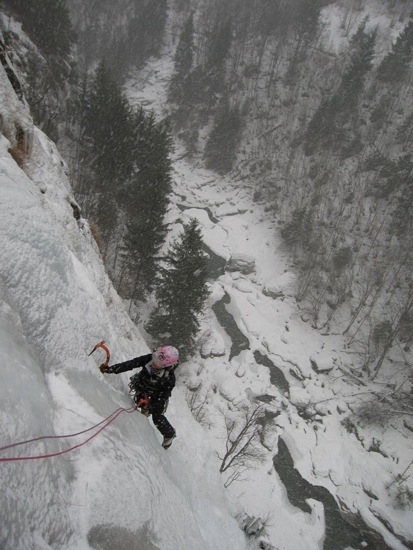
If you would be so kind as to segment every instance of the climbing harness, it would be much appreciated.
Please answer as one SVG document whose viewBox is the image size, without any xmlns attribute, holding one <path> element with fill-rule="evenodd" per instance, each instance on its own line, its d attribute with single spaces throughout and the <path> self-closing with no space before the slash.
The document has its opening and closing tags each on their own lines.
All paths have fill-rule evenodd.
<svg viewBox="0 0 413 550">
<path fill-rule="evenodd" d="M 147 395 L 143 394 L 136 398 L 135 399 L 135 407 L 138 408 L 142 408 L 146 409 L 149 407 L 150 403 L 150 399 Z"/>
</svg>

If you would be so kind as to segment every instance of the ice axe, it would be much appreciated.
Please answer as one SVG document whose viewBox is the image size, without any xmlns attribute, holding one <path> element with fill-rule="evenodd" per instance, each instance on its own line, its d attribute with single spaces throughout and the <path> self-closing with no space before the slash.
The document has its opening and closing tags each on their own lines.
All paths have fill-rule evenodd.
<svg viewBox="0 0 413 550">
<path fill-rule="evenodd" d="M 106 345 L 104 339 L 97 344 L 95 346 L 92 350 L 88 355 L 89 356 L 93 354 L 96 350 L 96 349 L 101 348 L 105 351 L 106 355 L 106 361 L 99 366 L 105 365 L 103 366 L 107 366 L 109 365 L 110 355 L 110 351 L 108 347 Z"/>
</svg>

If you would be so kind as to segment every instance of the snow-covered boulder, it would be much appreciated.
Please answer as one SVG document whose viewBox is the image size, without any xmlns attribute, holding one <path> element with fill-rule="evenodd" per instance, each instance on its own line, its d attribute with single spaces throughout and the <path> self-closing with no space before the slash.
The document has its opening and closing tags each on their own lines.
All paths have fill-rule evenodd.
<svg viewBox="0 0 413 550">
<path fill-rule="evenodd" d="M 307 390 L 301 387 L 297 386 L 292 386 L 294 387 L 290 387 L 289 394 L 289 399 L 292 404 L 299 408 L 305 408 L 311 402 L 311 397 Z"/>
<path fill-rule="evenodd" d="M 337 411 L 339 414 L 343 414 L 347 412 L 348 411 L 348 407 L 345 401 L 339 401 L 337 404 Z"/>
<path fill-rule="evenodd" d="M 212 329 L 207 329 L 204 333 L 201 339 L 202 343 L 200 351 L 201 357 L 205 359 L 207 358 L 224 356 L 226 351 L 225 344 L 223 337 L 216 331 Z"/>
<path fill-rule="evenodd" d="M 252 284 L 249 280 L 242 277 L 239 277 L 234 283 L 234 287 L 238 290 L 243 293 L 248 294 L 252 293 L 254 290 L 254 288 Z"/>
<path fill-rule="evenodd" d="M 329 372 L 334 369 L 334 364 L 331 358 L 332 357 L 325 357 L 327 358 L 319 357 L 315 358 L 313 355 L 311 358 L 310 356 L 310 361 L 311 365 L 315 372 L 320 373 L 325 373 Z"/>
<path fill-rule="evenodd" d="M 255 272 L 255 258 L 251 256 L 244 254 L 233 254 L 228 261 L 225 267 L 226 271 L 240 271 L 241 273 L 248 274 Z"/>
<path fill-rule="evenodd" d="M 295 275 L 291 272 L 285 272 L 283 275 L 270 279 L 265 285 L 263 292 L 264 295 L 271 297 L 275 299 L 280 298 L 290 297 L 294 297 L 296 293 L 297 289 L 297 279 Z"/>
<path fill-rule="evenodd" d="M 308 375 L 304 374 L 302 370 L 298 365 L 293 365 L 295 366 L 290 367 L 289 371 L 292 376 L 301 381 L 303 381 L 307 378 L 309 378 Z"/>
<path fill-rule="evenodd" d="M 245 403 L 245 399 L 243 395 L 239 393 L 237 389 L 234 385 L 231 379 L 222 377 L 217 386 L 217 389 L 221 397 L 222 397 L 227 401 L 234 406 L 236 410 L 241 408 L 241 404 Z"/>
<path fill-rule="evenodd" d="M 331 409 L 328 405 L 327 403 L 318 403 L 314 405 L 314 407 L 315 411 L 321 416 L 326 416 L 329 414 L 331 414 Z"/>
</svg>

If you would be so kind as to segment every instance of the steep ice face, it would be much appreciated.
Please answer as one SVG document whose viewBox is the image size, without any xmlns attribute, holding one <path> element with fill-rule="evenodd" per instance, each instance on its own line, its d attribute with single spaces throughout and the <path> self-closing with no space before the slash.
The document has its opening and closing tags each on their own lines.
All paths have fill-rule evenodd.
<svg viewBox="0 0 413 550">
<path fill-rule="evenodd" d="M 75 220 L 71 203 L 71 193 L 64 166 L 52 142 L 34 127 L 32 150 L 25 160 L 23 172 L 7 151 L 11 143 L 1 136 L 0 152 L 0 446 L 38 437 L 77 433 L 97 424 L 120 407 L 128 408 L 131 404 L 127 391 L 128 375 L 102 376 L 97 368 L 100 358 L 87 354 L 102 337 L 111 345 L 114 362 L 149 352 L 145 342 L 125 312 L 121 301 L 109 282 L 84 220 Z M 122 415 L 90 443 L 73 452 L 54 458 L 0 463 L 0 503 L 1 513 L 0 547 L 13 550 L 42 549 L 137 547 L 171 549 L 243 549 L 246 543 L 224 495 L 214 457 L 204 440 L 202 430 L 195 422 L 186 406 L 182 390 L 176 388 L 167 413 L 179 433 L 174 446 L 166 452 L 160 445 L 160 437 L 150 421 L 136 413 Z M 20 457 L 55 453 L 81 442 L 82 436 L 72 439 L 48 439 L 2 451 L 0 457 Z M 26 117 L 23 106 L 16 104 L 17 117 Z M 197 449 L 190 458 L 190 443 Z"/>
</svg>

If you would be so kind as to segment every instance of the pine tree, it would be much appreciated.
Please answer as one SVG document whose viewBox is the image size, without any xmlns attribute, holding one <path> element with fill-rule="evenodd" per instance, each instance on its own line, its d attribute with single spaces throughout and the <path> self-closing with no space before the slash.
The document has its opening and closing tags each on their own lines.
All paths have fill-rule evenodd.
<svg viewBox="0 0 413 550">
<path fill-rule="evenodd" d="M 335 115 L 339 106 L 340 99 L 336 96 L 323 98 L 320 105 L 315 112 L 305 132 L 304 151 L 306 155 L 311 155 L 320 149 L 331 144 L 331 140 L 332 136 L 337 134 L 337 130 L 335 120 Z"/>
<path fill-rule="evenodd" d="M 194 90 L 196 95 L 206 107 L 213 107 L 216 103 L 217 98 L 222 94 L 225 88 L 225 64 L 229 54 L 232 40 L 232 22 L 228 19 L 223 21 L 219 20 L 216 23 L 213 30 L 210 35 L 206 47 L 206 57 L 204 66 L 202 69 L 201 78 L 197 79 L 198 91 Z"/>
<path fill-rule="evenodd" d="M 290 20 L 299 38 L 304 40 L 304 42 L 310 42 L 317 34 L 318 27 L 321 13 L 322 3 L 320 0 L 297 0 L 294 2 L 287 2 L 284 8 L 288 13 L 287 22 Z"/>
<path fill-rule="evenodd" d="M 365 29 L 366 20 L 359 27 L 352 39 L 352 53 L 348 68 L 343 76 L 341 85 L 338 93 L 341 97 L 344 110 L 354 110 L 354 101 L 357 101 L 359 95 L 362 90 L 366 74 L 371 70 L 375 53 L 375 47 L 377 36 L 377 28 L 370 32 L 366 32 Z"/>
<path fill-rule="evenodd" d="M 203 309 L 209 293 L 207 286 L 207 258 L 203 250 L 203 243 L 198 220 L 192 219 L 184 226 L 182 235 L 172 243 L 166 255 L 163 259 L 163 265 L 160 269 L 159 278 L 155 292 L 158 306 L 148 323 L 147 330 L 160 342 L 166 339 L 178 348 L 183 358 L 190 356 L 195 350 L 197 333 L 199 329 L 199 316 Z"/>
<path fill-rule="evenodd" d="M 128 59 L 129 63 L 139 66 L 151 56 L 155 56 L 159 55 L 163 40 L 167 17 L 167 0 L 152 0 L 149 2 L 142 2 L 143 10 L 141 7 L 138 12 L 129 22 L 123 55 Z"/>
<path fill-rule="evenodd" d="M 358 127 L 357 106 L 364 85 L 365 77 L 371 69 L 375 52 L 375 46 L 377 35 L 377 29 L 370 32 L 365 31 L 366 21 L 363 21 L 352 39 L 350 57 L 347 68 L 342 77 L 339 88 L 329 97 L 325 97 L 316 111 L 306 130 L 304 150 L 306 154 L 310 155 L 322 148 L 349 150 L 357 141 L 355 132 L 350 131 L 351 125 Z"/>
<path fill-rule="evenodd" d="M 124 261 L 128 284 L 124 285 L 123 293 L 125 297 L 142 298 L 145 291 L 151 291 L 155 281 L 158 252 L 164 241 L 167 229 L 164 219 L 169 203 L 168 196 L 171 190 L 171 178 L 172 166 L 170 156 L 172 149 L 172 140 L 168 123 L 164 121 L 156 123 L 154 112 L 146 113 L 141 107 L 135 114 L 134 118 L 136 153 L 135 171 L 128 184 L 121 192 L 121 204 L 126 216 L 126 235 L 124 241 L 126 257 Z"/>
<path fill-rule="evenodd" d="M 85 96 L 82 107 L 80 124 L 82 128 L 81 145 L 81 163 L 88 178 L 88 182 L 83 182 L 83 190 L 90 198 L 90 207 L 86 214 L 92 218 L 98 225 L 106 240 L 116 224 L 118 211 L 117 196 L 119 189 L 131 175 L 134 167 L 134 156 L 135 146 L 133 128 L 133 119 L 130 107 L 117 82 L 113 79 L 109 70 L 102 62 L 97 69 L 90 87 Z"/>
<path fill-rule="evenodd" d="M 235 160 L 235 156 L 241 135 L 242 127 L 242 122 L 240 110 L 237 106 L 231 107 L 228 97 L 224 97 L 217 112 L 214 123 L 205 148 L 205 158 L 207 167 L 215 170 L 221 174 L 228 173 L 232 168 Z"/>
<path fill-rule="evenodd" d="M 191 13 L 186 21 L 180 37 L 174 58 L 174 72 L 171 79 L 168 96 L 170 101 L 180 104 L 184 103 L 187 98 L 190 98 L 192 86 L 190 80 L 194 56 L 194 33 L 193 14 Z"/>
<path fill-rule="evenodd" d="M 35 44 L 47 55 L 61 56 L 67 58 L 70 53 L 71 47 L 75 39 L 75 33 L 71 24 L 69 12 L 66 6 L 65 0 L 36 0 L 36 2 L 32 2 L 25 0 L 8 0 L 8 2 L 14 10 L 16 10 L 22 21 L 23 28 L 27 33 Z"/>
<path fill-rule="evenodd" d="M 100 184 L 107 185 L 115 185 L 131 175 L 133 164 L 133 153 L 135 146 L 133 142 L 133 129 L 131 109 L 118 83 L 113 78 L 107 66 L 102 61 L 97 68 L 83 107 L 81 124 L 83 129 L 82 139 L 85 159 L 91 166 Z"/>
<path fill-rule="evenodd" d="M 413 21 L 410 21 L 401 33 L 392 47 L 392 51 L 388 53 L 378 68 L 378 78 L 383 81 L 388 82 L 399 82 L 404 79 L 411 61 L 413 58 Z"/>
<path fill-rule="evenodd" d="M 396 209 L 393 213 L 392 230 L 400 237 L 413 237 L 413 158 L 409 153 L 400 157 L 395 164 L 395 169 L 389 177 L 389 183 L 392 187 L 392 192 L 398 192 Z"/>
</svg>

